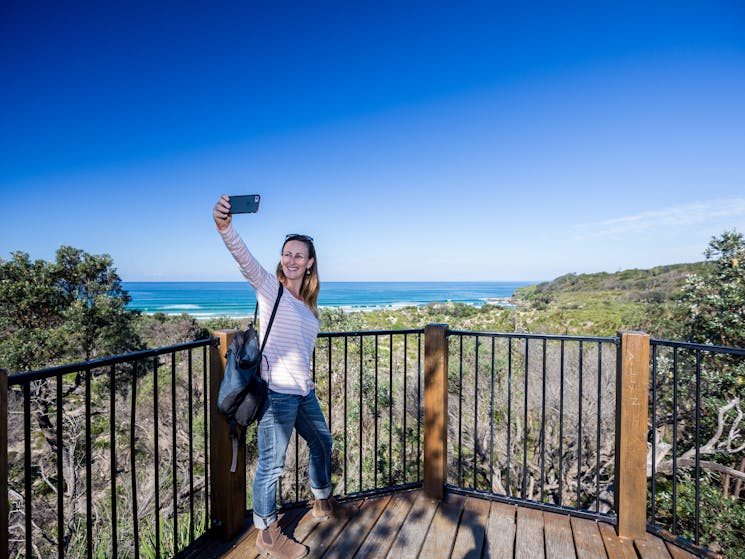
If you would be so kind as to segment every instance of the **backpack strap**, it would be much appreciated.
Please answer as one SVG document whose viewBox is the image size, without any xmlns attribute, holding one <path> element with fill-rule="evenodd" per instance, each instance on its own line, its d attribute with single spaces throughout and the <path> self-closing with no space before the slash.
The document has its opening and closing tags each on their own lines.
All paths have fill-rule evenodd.
<svg viewBox="0 0 745 559">
<path fill-rule="evenodd" d="M 283 293 L 283 284 L 279 281 L 279 286 L 278 295 L 273 308 L 271 316 L 266 329 L 260 350 L 260 354 L 263 355 L 264 348 L 266 344 L 278 307 L 281 297 Z"/>
<path fill-rule="evenodd" d="M 229 427 L 230 437 L 232 445 L 232 459 L 230 469 L 230 473 L 235 473 L 237 468 L 238 445 L 238 441 L 237 424 L 235 417 L 231 417 L 229 420 Z"/>
</svg>

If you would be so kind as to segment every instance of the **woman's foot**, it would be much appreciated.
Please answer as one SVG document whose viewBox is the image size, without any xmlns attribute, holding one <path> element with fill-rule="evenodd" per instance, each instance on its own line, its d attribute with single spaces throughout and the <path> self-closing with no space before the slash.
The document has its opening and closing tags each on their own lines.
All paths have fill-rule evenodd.
<svg viewBox="0 0 745 559">
<path fill-rule="evenodd" d="M 316 499 L 311 512 L 314 518 L 322 520 L 326 520 L 334 518 L 337 516 L 337 510 L 336 502 L 333 496 L 330 496 L 326 499 Z"/>
<path fill-rule="evenodd" d="M 298 559 L 306 556 L 310 550 L 307 547 L 291 539 L 284 534 L 280 528 L 278 522 L 275 522 L 263 530 L 259 530 L 256 541 L 256 548 L 258 552 L 267 555 L 276 559 Z"/>
</svg>

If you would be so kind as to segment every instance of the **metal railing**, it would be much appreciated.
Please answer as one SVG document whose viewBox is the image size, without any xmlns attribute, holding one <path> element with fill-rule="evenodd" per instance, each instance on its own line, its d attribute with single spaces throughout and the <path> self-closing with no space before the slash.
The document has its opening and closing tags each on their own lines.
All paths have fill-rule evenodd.
<svg viewBox="0 0 745 559">
<path fill-rule="evenodd" d="M 612 483 L 615 450 L 616 376 L 618 338 L 451 331 L 449 337 L 450 354 L 449 387 L 449 483 L 454 487 L 485 492 L 503 497 L 597 513 L 610 513 L 613 505 L 609 487 Z"/>
<path fill-rule="evenodd" d="M 8 376 L 8 444 L 9 550 L 12 557 L 157 557 L 174 555 L 208 530 L 209 509 L 208 480 L 209 471 L 208 442 L 207 349 L 214 341 L 209 339 L 114 357 Z"/>
<path fill-rule="evenodd" d="M 706 546 L 721 539 L 724 531 L 721 519 L 728 516 L 728 507 L 745 502 L 745 438 L 743 434 L 743 401 L 745 397 L 745 350 L 725 347 L 651 339 L 651 397 L 648 474 L 650 478 L 647 507 L 649 523 Z M 742 543 L 742 532 L 737 545 Z"/>
<path fill-rule="evenodd" d="M 333 437 L 332 478 L 336 495 L 364 495 L 429 484 L 425 432 L 433 424 L 445 425 L 445 463 L 439 483 L 451 490 L 484 494 L 492 498 L 614 521 L 613 505 L 618 506 L 617 477 L 619 447 L 620 404 L 619 383 L 623 373 L 623 338 L 452 331 L 436 324 L 443 343 L 433 345 L 444 363 L 441 374 L 427 360 L 427 329 L 320 333 L 314 351 L 312 376 Z M 96 556 L 168 557 L 176 554 L 215 526 L 215 474 L 221 450 L 230 446 L 207 396 L 220 379 L 213 378 L 221 356 L 215 338 L 139 353 L 7 377 L 9 536 L 13 557 Z M 742 444 L 740 407 L 745 350 L 652 340 L 650 362 L 650 457 L 646 500 L 649 526 L 706 543 L 701 533 L 711 511 L 701 509 L 704 489 L 714 476 L 732 475 L 732 491 L 743 491 L 730 458 L 715 467 L 713 457 L 723 455 L 717 443 L 729 441 L 731 451 Z M 295 438 L 289 450 L 278 502 L 289 507 L 310 499 L 307 478 L 307 447 Z M 239 499 L 237 514 L 239 526 L 252 503 L 250 483 L 256 459 L 255 443 L 245 446 L 244 496 Z M 425 399 L 428 382 L 442 383 L 444 421 L 425 421 Z M 728 381 L 729 399 L 716 404 L 709 396 L 722 393 L 721 379 Z M 636 371 L 647 377 L 646 357 Z M 680 494 L 693 486 L 693 496 Z"/>
</svg>

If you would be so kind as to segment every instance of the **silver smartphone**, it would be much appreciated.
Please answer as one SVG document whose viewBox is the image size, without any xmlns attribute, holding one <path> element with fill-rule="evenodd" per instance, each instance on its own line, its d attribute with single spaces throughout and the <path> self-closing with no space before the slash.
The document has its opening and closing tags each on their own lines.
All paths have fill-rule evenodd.
<svg viewBox="0 0 745 559">
<path fill-rule="evenodd" d="M 255 213 L 259 210 L 260 195 L 256 194 L 257 195 L 245 195 L 231 196 L 229 197 L 230 209 L 230 214 L 251 213 Z"/>
</svg>

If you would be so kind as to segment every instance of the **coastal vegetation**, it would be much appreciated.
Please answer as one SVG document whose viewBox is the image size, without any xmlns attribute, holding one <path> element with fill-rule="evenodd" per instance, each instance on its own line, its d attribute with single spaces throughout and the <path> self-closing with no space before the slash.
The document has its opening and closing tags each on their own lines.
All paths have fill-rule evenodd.
<svg viewBox="0 0 745 559">
<path fill-rule="evenodd" d="M 518 289 L 506 304 L 486 304 L 480 307 L 457 303 L 434 303 L 423 306 L 349 313 L 337 308 L 321 309 L 322 332 L 356 332 L 419 329 L 431 323 L 447 324 L 451 330 L 470 332 L 509 332 L 613 337 L 620 330 L 642 330 L 657 338 L 743 348 L 745 344 L 745 245 L 742 234 L 730 230 L 711 240 L 701 262 L 597 274 L 567 274 L 548 282 Z M 128 298 L 109 256 L 88 254 L 72 247 L 60 247 L 53 262 L 33 261 L 21 251 L 0 262 L 0 367 L 15 373 L 203 339 L 213 330 L 245 327 L 245 322 L 225 317 L 200 322 L 189 315 L 143 315 L 126 309 Z M 648 459 L 656 464 L 657 523 L 673 523 L 672 499 L 678 500 L 674 519 L 683 535 L 693 540 L 694 516 L 693 469 L 688 465 L 695 434 L 692 418 L 699 414 L 704 466 L 701 478 L 702 542 L 735 558 L 745 557 L 739 546 L 745 531 L 745 448 L 741 432 L 745 368 L 743 361 L 726 355 L 706 360 L 701 369 L 702 406 L 696 410 L 695 385 L 686 378 L 674 386 L 672 357 L 662 356 L 655 388 L 661 411 L 649 424 L 659 452 Z M 348 418 L 381 428 L 390 439 L 415 448 L 417 433 L 400 425 L 404 412 L 397 407 L 392 425 L 380 424 L 380 409 L 387 401 L 368 398 L 376 389 L 382 396 L 404 389 L 413 425 L 417 418 L 413 382 L 405 387 L 379 373 L 371 357 L 378 353 L 392 364 L 412 362 L 412 346 L 398 339 L 381 343 L 361 336 L 358 343 L 366 359 L 350 366 L 349 399 Z M 83 375 L 72 375 L 63 380 L 66 399 L 79 405 L 64 408 L 65 442 L 62 456 L 66 480 L 79 480 L 67 486 L 64 497 L 69 519 L 68 557 L 83 553 L 77 513 L 84 510 L 84 487 L 78 472 L 83 468 L 81 408 L 85 386 Z M 54 480 L 46 476 L 56 462 L 56 404 L 50 384 L 34 383 L 31 415 L 42 436 L 33 438 L 36 479 L 33 490 L 51 502 L 56 498 Z M 135 371 L 120 369 L 116 379 L 136 375 L 139 381 L 137 420 L 142 432 L 136 452 L 144 459 L 154 453 L 153 423 L 163 431 L 187 424 L 183 408 L 171 426 L 166 423 L 167 414 L 156 415 L 148 398 L 155 381 L 166 387 L 170 381 L 156 364 Z M 472 378 L 486 352 L 479 353 L 479 340 L 467 338 L 459 349 L 460 361 L 450 364 L 451 409 L 459 411 L 463 397 L 470 402 L 485 397 Z M 516 435 L 509 447 L 506 440 L 497 440 L 498 455 L 493 472 L 490 460 L 482 455 L 466 455 L 482 479 L 496 479 L 494 489 L 516 495 L 517 463 L 524 450 L 515 445 Z M 530 497 L 569 504 L 578 480 L 560 478 L 578 470 L 577 458 L 569 451 L 550 462 L 554 444 L 560 445 L 558 433 L 548 433 L 550 479 L 543 496 L 534 492 Z M 464 425 L 463 436 L 475 450 L 487 424 L 512 432 L 521 425 L 509 424 L 499 408 L 491 417 L 485 404 L 472 426 Z M 92 409 L 97 410 L 92 433 L 96 445 L 103 446 L 110 388 L 103 376 L 92 386 Z M 342 401 L 327 396 L 333 385 L 346 383 L 319 358 L 320 391 L 334 418 L 344 414 Z M 372 457 L 361 456 L 365 472 L 387 476 L 395 466 L 393 447 Z M 12 479 L 22 479 L 23 442 L 15 432 L 8 440 Z M 41 535 L 34 544 L 42 555 L 57 539 L 53 518 L 35 519 Z M 188 378 L 184 361 L 162 361 L 176 372 L 174 393 L 185 394 Z M 94 500 L 95 518 L 107 518 L 111 505 L 104 482 Z M 611 406 L 606 405 L 600 425 L 604 441 L 614 429 Z M 341 354 L 341 341 L 320 340 L 318 352 Z M 524 435 L 533 446 L 541 441 L 532 418 Z M 599 377 L 586 393 L 599 393 L 615 381 Z M 671 475 L 673 436 L 678 447 L 679 476 Z M 103 477 L 110 469 L 104 452 L 97 454 L 97 469 Z M 562 418 L 568 430 L 584 421 L 583 417 L 566 415 Z M 143 494 L 154 486 L 146 472 L 138 483 Z M 129 382 L 117 382 L 116 391 L 123 400 L 128 396 Z M 539 471 L 537 452 L 525 458 L 530 470 Z M 679 356 L 683 370 L 696 369 L 689 356 Z M 146 537 L 144 556 L 155 555 L 154 542 Z M 537 373 L 525 368 L 532 387 L 539 385 Z M 602 449 L 604 464 L 611 464 L 612 447 Z M 161 554 L 175 548 L 176 542 L 161 542 Z M 202 462 L 207 449 L 195 447 L 196 462 Z M 361 446 L 370 433 L 350 434 Z M 343 447 L 342 433 L 334 432 L 336 447 Z M 548 400 L 550 413 L 559 409 L 559 401 Z M 506 388 L 504 379 L 496 379 L 498 392 Z M 194 419 L 201 426 L 207 419 L 196 412 Z M 23 515 L 16 497 L 11 510 Z M 166 396 L 159 404 L 166 408 L 174 404 Z M 604 481 L 612 484 L 612 472 L 604 471 Z M 119 421 L 128 422 L 128 410 L 122 410 Z M 588 356 L 588 378 L 593 378 L 592 361 Z M 152 515 L 152 502 L 139 511 Z M 353 457 L 347 466 L 354 472 L 358 465 Z M 188 437 L 187 431 L 177 430 L 179 440 Z M 163 507 L 174 506 L 165 493 Z M 143 533 L 151 533 L 154 527 L 144 524 Z M 555 371 L 548 370 L 549 380 L 558 378 Z M 529 357 L 516 350 L 515 360 Z M 450 468 L 460 467 L 453 456 Z M 189 465 L 179 462 L 181 472 Z"/>
</svg>

